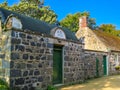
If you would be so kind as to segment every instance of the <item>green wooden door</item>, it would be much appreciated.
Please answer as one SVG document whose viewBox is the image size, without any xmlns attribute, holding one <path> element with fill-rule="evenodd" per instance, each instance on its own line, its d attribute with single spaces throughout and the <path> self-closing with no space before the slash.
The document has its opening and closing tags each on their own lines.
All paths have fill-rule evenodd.
<svg viewBox="0 0 120 90">
<path fill-rule="evenodd" d="M 54 48 L 53 55 L 53 84 L 58 84 L 62 83 L 62 48 Z"/>
<path fill-rule="evenodd" d="M 103 56 L 103 71 L 104 75 L 107 75 L 107 65 L 106 56 Z"/>
<path fill-rule="evenodd" d="M 99 60 L 100 59 L 96 58 L 96 76 L 99 77 Z"/>
</svg>

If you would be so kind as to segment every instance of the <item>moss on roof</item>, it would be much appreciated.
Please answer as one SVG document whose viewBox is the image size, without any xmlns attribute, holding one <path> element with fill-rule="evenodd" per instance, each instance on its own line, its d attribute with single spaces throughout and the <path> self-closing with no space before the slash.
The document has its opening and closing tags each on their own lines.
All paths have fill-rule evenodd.
<svg viewBox="0 0 120 90">
<path fill-rule="evenodd" d="M 120 51 L 120 38 L 116 36 L 114 36 L 110 34 L 104 32 L 100 30 L 93 30 L 93 31 L 96 35 L 108 48 L 112 50 Z"/>
<path fill-rule="evenodd" d="M 24 15 L 19 14 L 15 12 L 11 11 L 1 8 L 0 9 L 0 10 L 3 14 L 6 20 L 8 16 L 12 14 L 16 16 L 16 18 L 17 16 L 19 20 L 20 19 L 23 26 L 24 31 L 25 29 L 30 30 L 35 32 L 39 32 L 47 35 L 50 35 L 50 31 L 54 28 L 59 26 L 53 25 L 51 25 L 43 21 L 35 19 L 32 18 Z M 63 29 L 66 35 L 66 38 L 69 40 L 77 41 L 77 39 L 74 33 L 72 32 L 68 29 L 61 27 L 62 31 Z"/>
</svg>

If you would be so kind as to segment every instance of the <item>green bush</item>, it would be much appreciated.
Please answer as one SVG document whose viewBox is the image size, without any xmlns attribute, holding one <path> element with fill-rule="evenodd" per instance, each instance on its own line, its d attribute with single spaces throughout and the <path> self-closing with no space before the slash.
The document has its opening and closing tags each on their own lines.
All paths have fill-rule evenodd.
<svg viewBox="0 0 120 90">
<path fill-rule="evenodd" d="M 0 79 L 0 90 L 9 90 L 9 88 L 7 82 L 3 81 L 5 80 Z"/>
<path fill-rule="evenodd" d="M 47 88 L 47 90 L 58 90 L 53 86 L 49 85 Z"/>
<path fill-rule="evenodd" d="M 120 66 L 115 66 L 116 71 L 117 70 L 120 70 Z"/>
</svg>

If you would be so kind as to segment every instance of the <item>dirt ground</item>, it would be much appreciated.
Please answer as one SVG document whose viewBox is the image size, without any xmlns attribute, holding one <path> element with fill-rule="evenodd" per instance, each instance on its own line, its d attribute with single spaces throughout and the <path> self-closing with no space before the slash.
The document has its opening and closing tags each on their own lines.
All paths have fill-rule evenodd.
<svg viewBox="0 0 120 90">
<path fill-rule="evenodd" d="M 108 76 L 104 77 L 91 80 L 89 80 L 86 82 L 82 84 L 75 85 L 62 88 L 59 90 L 120 90 L 120 75 L 117 75 L 113 76 Z"/>
</svg>

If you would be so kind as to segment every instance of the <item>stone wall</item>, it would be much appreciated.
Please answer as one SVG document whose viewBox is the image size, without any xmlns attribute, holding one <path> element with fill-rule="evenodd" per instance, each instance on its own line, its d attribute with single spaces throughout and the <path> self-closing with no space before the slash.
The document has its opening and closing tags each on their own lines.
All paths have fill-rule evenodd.
<svg viewBox="0 0 120 90">
<path fill-rule="evenodd" d="M 64 57 L 65 55 L 64 60 L 64 83 L 74 83 L 83 82 L 84 80 L 84 53 L 82 47 L 82 45 L 73 43 L 67 43 L 69 44 L 65 45 L 64 50 Z"/>
<path fill-rule="evenodd" d="M 0 33 L 0 78 L 2 78 L 6 80 L 8 82 L 9 82 L 10 70 L 10 60 L 11 46 L 11 31 L 6 32 Z"/>
<path fill-rule="evenodd" d="M 103 76 L 103 56 L 106 54 L 103 52 L 89 51 L 86 50 L 85 53 L 84 63 L 85 67 L 85 79 L 90 79 L 91 78 Z M 97 70 L 96 59 L 100 60 L 97 62 L 99 62 L 98 65 L 98 76 L 97 74 Z"/>
<path fill-rule="evenodd" d="M 120 71 L 116 70 L 115 67 L 120 65 L 120 53 L 118 52 L 109 52 L 109 59 L 108 57 L 109 61 L 108 59 L 109 63 L 109 66 L 108 64 L 109 70 L 109 75 L 119 74 L 120 72 Z"/>
<path fill-rule="evenodd" d="M 118 53 L 107 53 L 98 51 L 88 50 L 84 50 L 84 45 L 81 44 L 77 42 L 70 41 L 49 37 L 31 32 L 26 32 L 13 30 L 11 31 L 6 31 L 1 35 L 0 40 L 0 77 L 4 78 L 10 83 L 10 87 L 13 89 L 17 88 L 19 90 L 33 90 L 33 87 L 45 88 L 49 85 L 52 85 L 53 73 L 53 53 L 54 45 L 59 45 L 63 47 L 63 83 L 61 84 L 69 84 L 82 82 L 87 79 L 96 77 L 103 76 L 103 57 L 104 55 L 109 56 L 108 62 L 109 70 L 110 74 L 115 74 L 115 69 L 111 66 L 115 64 L 111 62 L 111 57 L 114 61 L 113 57 L 115 57 L 115 55 L 118 55 L 118 60 L 119 62 L 120 54 Z M 97 58 L 99 62 L 98 65 L 98 69 L 97 71 L 96 68 L 96 60 Z M 98 70 L 98 75 L 97 76 L 97 72 Z"/>
<path fill-rule="evenodd" d="M 75 83 L 84 81 L 84 65 L 83 58 L 84 54 L 82 50 L 83 46 L 82 44 L 77 43 L 70 41 L 61 40 L 54 38 L 46 37 L 39 34 L 22 32 L 12 30 L 11 45 L 11 52 L 10 71 L 10 87 L 13 88 L 20 88 L 20 90 L 31 90 L 34 88 L 32 87 L 46 88 L 47 86 L 52 84 L 53 66 L 53 51 L 54 45 L 58 44 L 63 46 L 63 69 L 64 67 L 63 74 L 63 83 L 61 84 Z"/>
<path fill-rule="evenodd" d="M 76 37 L 79 39 L 84 37 L 84 41 L 85 45 L 84 49 L 91 50 L 100 51 L 104 51 L 102 52 L 108 51 L 106 46 L 105 45 L 96 35 L 93 30 L 92 30 L 87 27 L 81 29 L 79 29 L 76 34 Z"/>
<path fill-rule="evenodd" d="M 50 43 L 50 38 L 44 37 L 40 35 L 31 34 L 22 32 L 14 31 L 12 31 L 11 46 L 12 50 L 11 51 L 10 71 L 10 87 L 15 88 L 20 88 L 20 90 L 32 90 L 32 86 L 33 87 L 39 86 L 40 88 L 44 88 L 51 84 L 52 84 L 52 72 L 53 66 L 52 68 L 53 58 L 53 43 Z"/>
</svg>

